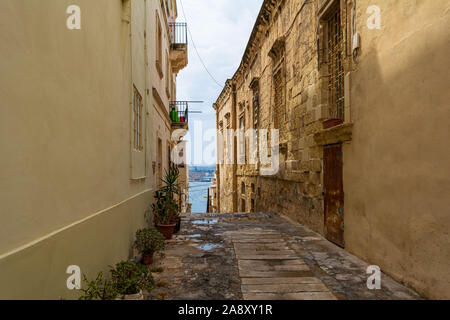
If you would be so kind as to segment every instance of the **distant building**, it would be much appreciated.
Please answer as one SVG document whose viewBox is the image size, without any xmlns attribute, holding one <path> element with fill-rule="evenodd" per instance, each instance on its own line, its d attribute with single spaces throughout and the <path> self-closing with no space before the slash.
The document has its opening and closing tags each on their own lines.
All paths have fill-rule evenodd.
<svg viewBox="0 0 450 320">
<path fill-rule="evenodd" d="M 207 213 L 218 213 L 218 209 L 217 204 L 218 204 L 217 195 L 217 176 L 215 173 L 215 177 L 211 180 L 211 182 L 208 193 L 208 204 Z"/>
</svg>

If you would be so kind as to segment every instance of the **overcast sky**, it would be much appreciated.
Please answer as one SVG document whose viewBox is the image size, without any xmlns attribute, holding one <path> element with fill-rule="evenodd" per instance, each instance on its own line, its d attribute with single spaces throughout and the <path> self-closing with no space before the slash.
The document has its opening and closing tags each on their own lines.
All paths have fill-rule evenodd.
<svg viewBox="0 0 450 320">
<path fill-rule="evenodd" d="M 178 0 L 178 22 L 187 22 L 195 44 L 200 56 L 213 76 L 221 86 L 215 83 L 205 70 L 195 50 L 191 39 L 189 39 L 189 65 L 179 73 L 177 80 L 177 100 L 204 101 L 204 104 L 194 104 L 190 106 L 190 110 L 203 111 L 201 115 L 190 115 L 190 134 L 188 138 L 191 142 L 195 136 L 201 134 L 198 129 L 199 125 L 196 121 L 201 121 L 204 135 L 207 129 L 216 129 L 216 121 L 215 112 L 212 106 L 220 93 L 226 80 L 232 77 L 240 63 L 254 24 L 263 0 Z M 190 164 L 196 165 L 207 164 L 202 162 L 198 145 L 196 150 L 191 152 L 191 159 Z M 212 143 L 204 142 L 203 148 Z M 181 2 L 184 8 L 185 17 L 182 10 Z"/>
</svg>

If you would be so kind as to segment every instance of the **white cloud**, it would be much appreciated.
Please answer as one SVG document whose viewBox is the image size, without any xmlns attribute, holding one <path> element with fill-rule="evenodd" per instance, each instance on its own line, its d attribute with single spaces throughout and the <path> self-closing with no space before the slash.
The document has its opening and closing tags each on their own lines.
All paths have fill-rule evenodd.
<svg viewBox="0 0 450 320">
<path fill-rule="evenodd" d="M 211 73 L 222 86 L 227 79 L 232 77 L 240 63 L 255 21 L 261 7 L 263 0 L 178 0 L 178 21 L 187 22 L 199 54 Z M 190 105 L 191 110 L 203 111 L 203 115 L 192 115 L 190 120 L 202 120 L 204 130 L 215 127 L 215 113 L 212 105 L 216 100 L 222 89 L 208 75 L 201 63 L 189 38 L 189 65 L 179 73 L 178 79 L 177 100 L 204 100 L 204 105 Z M 184 16 L 180 1 L 182 1 L 186 16 L 186 21 Z"/>
</svg>

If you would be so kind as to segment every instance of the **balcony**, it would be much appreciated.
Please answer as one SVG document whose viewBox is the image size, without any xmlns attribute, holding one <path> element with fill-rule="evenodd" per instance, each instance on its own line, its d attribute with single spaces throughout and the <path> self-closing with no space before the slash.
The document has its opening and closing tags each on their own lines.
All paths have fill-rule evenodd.
<svg viewBox="0 0 450 320">
<path fill-rule="evenodd" d="M 189 112 L 189 105 L 188 101 L 171 101 L 170 104 L 170 116 L 172 123 L 172 130 L 183 129 L 188 130 Z"/>
<path fill-rule="evenodd" d="M 187 66 L 188 62 L 188 49 L 187 51 L 188 43 L 188 32 L 186 23 L 178 23 L 174 22 L 169 24 L 170 42 L 170 58 L 172 65 L 172 72 L 177 73 L 181 70 Z"/>
</svg>

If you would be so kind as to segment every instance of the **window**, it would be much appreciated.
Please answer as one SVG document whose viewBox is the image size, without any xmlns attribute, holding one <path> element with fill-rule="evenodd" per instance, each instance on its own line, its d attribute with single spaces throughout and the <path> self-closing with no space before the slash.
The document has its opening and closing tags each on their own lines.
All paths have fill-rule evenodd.
<svg viewBox="0 0 450 320">
<path fill-rule="evenodd" d="M 143 137 L 142 133 L 143 129 L 143 104 L 142 97 L 134 85 L 133 88 L 133 124 L 134 122 L 133 131 L 134 149 L 138 151 L 143 151 Z"/>
<path fill-rule="evenodd" d="M 273 67 L 272 72 L 272 78 L 274 90 L 274 98 L 273 117 L 274 125 L 275 129 L 280 129 L 281 115 L 285 113 L 284 106 L 285 108 L 285 73 L 284 66 L 285 46 L 284 37 L 276 40 L 269 54 L 272 59 L 272 63 Z"/>
<path fill-rule="evenodd" d="M 343 35 L 341 21 L 340 7 L 338 5 L 337 8 L 326 22 L 327 32 L 327 56 L 329 80 L 328 83 L 329 102 L 330 108 L 331 118 L 334 118 L 344 120 L 344 82 L 343 49 Z"/>
<path fill-rule="evenodd" d="M 274 95 L 274 125 L 275 129 L 280 129 L 280 115 L 284 101 L 284 83 L 281 70 L 278 70 L 274 76 L 273 78 L 274 82 L 274 86 L 275 90 Z"/>
<path fill-rule="evenodd" d="M 242 213 L 246 212 L 246 202 L 243 198 L 241 201 L 241 212 L 244 212 Z"/>
<path fill-rule="evenodd" d="M 252 81 L 251 87 L 253 95 L 252 103 L 253 119 L 253 128 L 258 130 L 259 126 L 259 79 L 254 79 L 256 80 Z"/>
<path fill-rule="evenodd" d="M 246 189 L 245 191 L 246 187 L 244 182 L 242 182 L 241 185 L 241 194 L 244 195 L 246 194 Z"/>
<path fill-rule="evenodd" d="M 245 115 L 243 115 L 240 119 L 240 125 L 239 130 L 240 128 L 240 132 L 239 137 L 240 135 L 240 141 L 239 145 L 240 149 L 239 150 L 240 164 L 242 164 L 246 163 L 246 146 L 245 127 Z"/>
<path fill-rule="evenodd" d="M 229 129 L 231 128 L 231 114 L 229 113 L 228 112 L 225 116 L 226 120 L 226 128 Z"/>
<path fill-rule="evenodd" d="M 251 189 L 252 193 L 255 193 L 255 184 L 251 184 Z"/>
<path fill-rule="evenodd" d="M 162 30 L 161 23 L 157 12 L 156 15 L 156 65 L 158 72 L 161 78 L 163 76 L 162 73 Z"/>
</svg>

